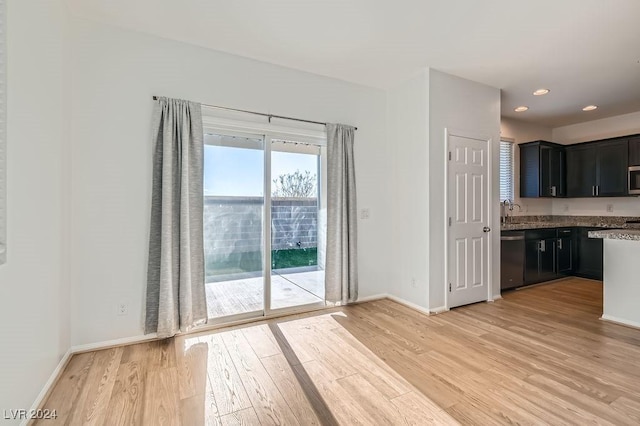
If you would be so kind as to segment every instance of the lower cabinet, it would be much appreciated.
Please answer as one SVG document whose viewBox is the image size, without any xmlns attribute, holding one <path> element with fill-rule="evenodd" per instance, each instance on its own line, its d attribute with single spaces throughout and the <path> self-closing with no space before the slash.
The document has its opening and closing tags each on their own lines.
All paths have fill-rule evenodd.
<svg viewBox="0 0 640 426">
<path fill-rule="evenodd" d="M 578 228 L 564 228 L 525 230 L 524 277 L 524 285 L 534 284 L 567 276 L 575 276 L 599 280 L 603 279 L 603 239 L 588 238 L 588 231 L 603 229 L 597 228 L 576 227 Z"/>
<path fill-rule="evenodd" d="M 555 278 L 556 274 L 556 229 L 543 229 L 541 230 L 535 230 L 525 231 L 525 284 L 529 284 L 551 280 Z"/>
<path fill-rule="evenodd" d="M 578 228 L 577 233 L 577 263 L 574 274 L 579 277 L 602 280 L 603 276 L 603 240 L 590 238 L 588 236 L 589 230 L 598 230 L 603 228 Z"/>
<path fill-rule="evenodd" d="M 573 275 L 574 271 L 574 268 L 576 256 L 575 241 L 575 231 L 571 228 L 559 228 L 557 231 L 556 256 L 557 260 L 556 265 L 557 269 L 556 271 L 558 275 L 563 276 Z"/>
<path fill-rule="evenodd" d="M 525 284 L 532 284 L 547 281 L 574 274 L 576 261 L 576 244 L 574 236 L 574 230 L 570 228 L 530 230 L 525 231 Z"/>
</svg>

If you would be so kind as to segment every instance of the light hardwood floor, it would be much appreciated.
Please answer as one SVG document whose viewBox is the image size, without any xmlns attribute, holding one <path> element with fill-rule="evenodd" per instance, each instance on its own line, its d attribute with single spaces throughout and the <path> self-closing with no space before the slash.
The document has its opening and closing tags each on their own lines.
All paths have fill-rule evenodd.
<svg viewBox="0 0 640 426">
<path fill-rule="evenodd" d="M 386 299 L 309 315 L 292 317 L 242 327 L 75 355 L 47 400 L 45 408 L 58 410 L 59 419 L 41 424 L 131 424 L 135 425 L 266 424 L 416 424 L 606 424 L 613 425 L 640 424 L 640 331 L 598 320 L 602 304 L 602 283 L 573 279 L 505 294 L 503 300 L 464 307 L 435 316 L 426 316 Z"/>
</svg>

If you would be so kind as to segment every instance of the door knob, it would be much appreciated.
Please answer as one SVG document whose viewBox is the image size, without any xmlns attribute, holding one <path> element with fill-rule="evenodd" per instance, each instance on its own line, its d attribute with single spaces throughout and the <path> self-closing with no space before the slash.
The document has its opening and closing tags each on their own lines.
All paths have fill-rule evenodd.
<svg viewBox="0 0 640 426">
<path fill-rule="evenodd" d="M 484 227 L 483 228 L 483 232 L 487 233 L 491 231 L 491 228 L 487 226 L 486 226 Z"/>
</svg>

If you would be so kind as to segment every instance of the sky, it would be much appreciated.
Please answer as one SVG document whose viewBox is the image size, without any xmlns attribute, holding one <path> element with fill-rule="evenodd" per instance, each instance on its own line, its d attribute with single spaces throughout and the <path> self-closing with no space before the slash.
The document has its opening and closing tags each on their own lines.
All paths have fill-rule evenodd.
<svg viewBox="0 0 640 426">
<path fill-rule="evenodd" d="M 232 196 L 264 196 L 264 151 L 260 149 L 248 149 L 204 144 L 204 189 L 205 195 Z M 272 151 L 272 179 L 284 174 L 308 170 L 313 174 L 317 174 L 317 155 Z"/>
</svg>

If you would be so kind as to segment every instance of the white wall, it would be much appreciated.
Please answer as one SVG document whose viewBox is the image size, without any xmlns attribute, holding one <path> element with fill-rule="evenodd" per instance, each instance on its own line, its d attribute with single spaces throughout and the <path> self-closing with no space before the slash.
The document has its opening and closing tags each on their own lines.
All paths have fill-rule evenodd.
<svg viewBox="0 0 640 426">
<path fill-rule="evenodd" d="M 552 131 L 552 137 L 554 142 L 562 144 L 570 144 L 633 134 L 640 133 L 640 111 L 637 112 L 586 122 L 555 128 Z"/>
<path fill-rule="evenodd" d="M 70 344 L 68 267 L 65 243 L 68 176 L 65 172 L 68 124 L 67 85 L 67 11 L 61 0 L 9 0 L 8 5 L 8 191 L 8 262 L 0 267 L 0 335 L 2 342 L 0 352 L 0 409 L 29 409 Z"/>
<path fill-rule="evenodd" d="M 388 115 L 389 141 L 394 147 L 394 178 L 395 192 L 393 198 L 394 259 L 392 277 L 389 293 L 428 310 L 437 311 L 445 307 L 445 216 L 446 212 L 445 199 L 446 162 L 445 157 L 445 129 L 460 131 L 492 139 L 491 164 L 497 165 L 499 150 L 500 126 L 500 90 L 431 69 L 426 69 L 419 75 L 388 91 Z M 497 168 L 494 168 L 491 183 L 491 202 L 495 209 L 488 223 L 496 232 L 491 233 L 490 251 L 495 253 L 499 244 L 499 185 Z M 490 290 L 493 297 L 499 296 L 499 256 L 491 256 L 492 281 Z"/>
<path fill-rule="evenodd" d="M 517 144 L 539 140 L 552 141 L 552 129 L 547 127 L 503 117 L 501 120 L 501 137 L 511 139 Z M 548 215 L 552 214 L 552 200 L 545 198 L 520 198 L 520 151 L 517 145 L 514 149 L 514 202 L 520 205 L 522 209 L 520 212 L 516 207 L 513 213 L 515 215 Z"/>
<path fill-rule="evenodd" d="M 524 143 L 539 140 L 544 140 L 551 141 L 552 137 L 552 129 L 544 126 L 517 120 L 511 118 L 503 117 L 501 120 L 501 126 L 500 133 L 501 137 L 513 139 L 516 144 Z"/>
<path fill-rule="evenodd" d="M 429 87 L 429 70 L 424 70 L 413 78 L 388 91 L 388 114 L 389 144 L 393 147 L 394 163 L 393 221 L 388 225 L 393 228 L 393 259 L 391 266 L 392 275 L 388 291 L 393 295 L 423 307 L 428 307 L 429 253 L 429 204 L 428 200 L 429 182 L 429 155 L 428 151 L 429 135 L 428 107 Z"/>
<path fill-rule="evenodd" d="M 359 272 L 361 297 L 386 292 L 390 281 L 391 227 L 391 149 L 386 140 L 386 94 L 382 91 L 280 67 L 82 20 L 76 18 L 73 23 L 73 72 L 72 195 L 72 343 L 76 345 L 142 334 L 142 312 L 146 271 L 150 200 L 151 170 L 150 122 L 154 95 L 162 95 L 227 106 L 323 121 L 337 122 L 356 125 L 356 166 L 359 207 L 370 209 L 371 219 L 359 221 Z M 115 306 L 120 299 L 129 302 L 129 315 L 116 317 Z"/>
<path fill-rule="evenodd" d="M 603 292 L 603 313 L 602 318 L 640 328 L 640 287 L 637 282 L 640 274 L 640 264 L 637 260 L 640 256 L 640 241 L 604 239 Z"/>
<path fill-rule="evenodd" d="M 446 165 L 445 160 L 445 129 L 463 132 L 491 139 L 490 165 L 491 169 L 490 198 L 493 210 L 489 226 L 496 232 L 491 232 L 490 249 L 492 258 L 491 279 L 492 293 L 495 297 L 500 294 L 499 283 L 500 279 L 499 256 L 492 255 L 499 252 L 499 179 L 498 168 L 500 129 L 500 93 L 498 89 L 443 73 L 432 69 L 429 75 L 429 170 L 430 179 L 429 192 L 429 307 L 433 311 L 445 305 L 445 219 L 445 189 L 444 185 Z"/>
<path fill-rule="evenodd" d="M 640 112 L 627 114 L 576 124 L 562 127 L 554 128 L 552 132 L 552 141 L 563 144 L 569 144 L 640 133 Z M 556 215 L 583 215 L 606 216 L 640 216 L 640 197 L 615 197 L 596 199 L 589 198 L 573 199 L 562 199 L 552 200 L 552 213 Z M 608 204 L 614 208 L 612 212 L 607 211 Z"/>
</svg>

